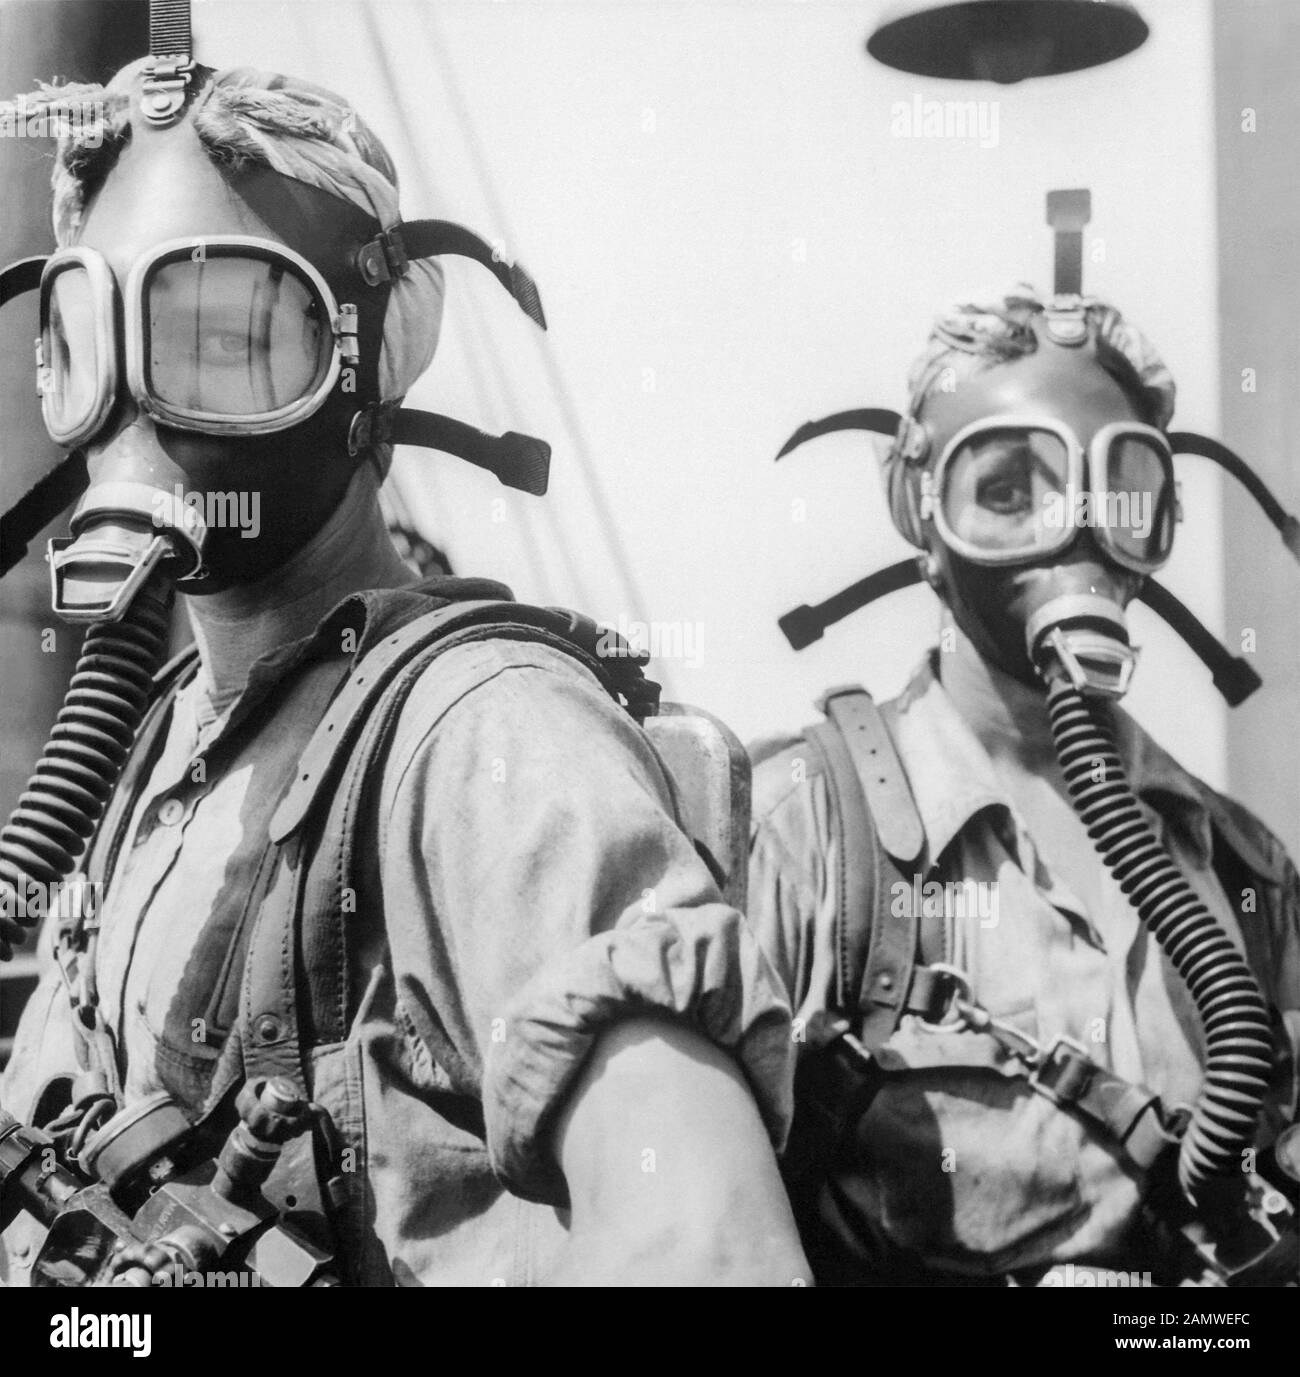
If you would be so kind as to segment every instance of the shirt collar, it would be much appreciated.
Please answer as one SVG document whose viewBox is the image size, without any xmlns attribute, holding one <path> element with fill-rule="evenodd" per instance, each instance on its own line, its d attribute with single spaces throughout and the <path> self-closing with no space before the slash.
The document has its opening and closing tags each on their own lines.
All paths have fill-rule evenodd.
<svg viewBox="0 0 1300 1377">
<path fill-rule="evenodd" d="M 395 589 L 369 589 L 351 593 L 338 602 L 320 621 L 311 633 L 290 641 L 260 656 L 251 664 L 244 687 L 214 723 L 204 730 L 203 747 L 205 751 L 227 736 L 258 709 L 276 687 L 301 666 L 313 661 L 349 655 L 353 668 L 372 647 L 398 627 L 446 602 L 482 599 L 514 601 L 509 587 L 490 579 L 434 575 L 422 581 Z M 193 671 L 187 671 L 186 684 L 192 679 Z"/>
<path fill-rule="evenodd" d="M 917 668 L 903 693 L 887 707 L 893 731 L 925 833 L 929 865 L 934 863 L 977 814 L 988 809 L 998 810 L 1004 823 L 1013 816 L 1012 806 L 1001 786 L 989 755 L 940 683 L 937 672 L 937 651 L 931 651 Z M 1152 809 L 1158 824 L 1175 827 L 1199 865 L 1208 865 L 1212 854 L 1211 817 L 1205 788 L 1127 714 L 1118 709 L 1114 715 L 1116 743 L 1134 791 Z"/>
</svg>

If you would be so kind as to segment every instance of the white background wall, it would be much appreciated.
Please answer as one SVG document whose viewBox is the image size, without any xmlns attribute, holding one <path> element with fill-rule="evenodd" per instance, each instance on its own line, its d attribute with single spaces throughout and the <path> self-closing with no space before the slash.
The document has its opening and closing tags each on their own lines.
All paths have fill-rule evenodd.
<svg viewBox="0 0 1300 1377">
<path fill-rule="evenodd" d="M 774 619 L 908 553 L 887 523 L 870 442 L 854 434 L 825 439 L 774 466 L 777 447 L 801 421 L 858 404 L 902 405 L 904 372 L 937 309 L 970 289 L 1028 279 L 1050 289 L 1051 241 L 1042 206 L 1049 187 L 1090 186 L 1095 210 L 1084 287 L 1112 298 L 1153 336 L 1180 382 L 1179 427 L 1217 431 L 1210 24 L 1206 0 L 1140 0 L 1154 34 L 1131 58 L 1093 71 L 1010 88 L 926 81 L 881 68 L 861 48 L 879 9 L 873 3 L 559 0 L 345 3 L 340 0 L 198 0 L 195 24 L 201 61 L 291 71 L 347 93 L 390 145 L 404 176 L 404 213 L 463 220 L 525 262 L 540 282 L 552 330 L 541 337 L 479 268 L 452 260 L 443 348 L 412 401 L 488 426 L 540 433 L 556 446 L 550 497 L 519 498 L 454 460 L 416 451 L 423 519 L 463 572 L 497 573 L 530 600 L 571 603 L 607 621 L 645 616 L 698 630 L 699 664 L 660 663 L 673 694 L 722 712 L 744 736 L 808 720 L 819 689 L 857 678 L 881 695 L 896 691 L 932 633 L 937 607 L 928 592 L 913 589 L 847 621 L 798 657 L 787 648 Z M 1134 615 L 1146 656 L 1129 703 L 1151 730 L 1213 784 L 1223 782 L 1224 712 L 1205 671 L 1141 608 Z M 1202 461 L 1185 461 L 1185 522 L 1165 582 L 1214 629 L 1222 631 L 1219 481 Z M 921 99 L 997 101 L 997 144 L 893 135 L 895 103 Z M 602 522 L 593 478 L 614 520 Z"/>
</svg>

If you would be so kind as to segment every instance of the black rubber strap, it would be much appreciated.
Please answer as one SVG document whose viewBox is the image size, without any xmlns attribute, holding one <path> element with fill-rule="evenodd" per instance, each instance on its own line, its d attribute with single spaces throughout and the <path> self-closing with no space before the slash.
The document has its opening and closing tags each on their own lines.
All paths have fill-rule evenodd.
<svg viewBox="0 0 1300 1377">
<path fill-rule="evenodd" d="M 1288 514 L 1267 486 L 1242 458 L 1220 441 L 1194 432 L 1170 432 L 1167 438 L 1175 455 L 1193 455 L 1206 458 L 1217 464 L 1244 485 L 1265 513 L 1270 522 L 1280 531 L 1284 528 Z"/>
<path fill-rule="evenodd" d="M 84 456 L 79 450 L 62 459 L 39 479 L 0 519 L 0 578 L 20 562 L 27 552 L 33 539 L 84 492 L 89 483 Z"/>
<path fill-rule="evenodd" d="M 188 58 L 192 52 L 190 0 L 149 0 L 149 33 L 150 55 L 156 58 L 168 56 L 181 56 Z"/>
<path fill-rule="evenodd" d="M 0 271 L 0 306 L 22 294 L 35 289 L 39 286 L 44 267 L 48 260 L 46 256 L 36 256 L 16 261 Z"/>
<path fill-rule="evenodd" d="M 357 265 L 367 283 L 374 285 L 402 276 L 409 268 L 409 260 L 449 254 L 468 258 L 486 268 L 510 294 L 522 310 L 542 329 L 546 329 L 546 320 L 536 282 L 522 266 L 508 262 L 486 241 L 466 227 L 445 220 L 419 220 L 402 222 L 382 232 L 358 251 Z"/>
<path fill-rule="evenodd" d="M 1083 231 L 1090 219 L 1091 207 L 1090 191 L 1084 189 L 1049 190 L 1046 203 L 1047 222 L 1054 229 L 1054 294 L 1059 295 L 1078 295 L 1082 290 L 1082 259 Z"/>
<path fill-rule="evenodd" d="M 1253 666 L 1242 657 L 1233 656 L 1175 595 L 1151 578 L 1146 578 L 1135 595 L 1171 627 L 1211 672 L 1213 683 L 1230 706 L 1237 706 L 1257 690 L 1263 682 Z"/>
<path fill-rule="evenodd" d="M 892 437 L 896 434 L 901 417 L 896 411 L 880 408 L 860 408 L 845 411 L 805 423 L 794 432 L 781 448 L 775 459 L 779 460 L 809 441 L 833 433 L 854 430 L 872 432 Z"/>
<path fill-rule="evenodd" d="M 778 619 L 778 625 L 794 650 L 801 650 L 822 637 L 826 628 L 881 597 L 921 582 L 923 577 L 916 558 L 909 558 L 882 569 L 862 579 L 820 604 L 799 606 Z"/>
<path fill-rule="evenodd" d="M 392 443 L 420 445 L 450 453 L 492 473 L 506 486 L 537 496 L 544 495 L 548 489 L 551 448 L 545 441 L 522 433 L 509 432 L 497 437 L 467 424 L 436 413 L 402 408 L 393 417 L 388 436 Z"/>
</svg>

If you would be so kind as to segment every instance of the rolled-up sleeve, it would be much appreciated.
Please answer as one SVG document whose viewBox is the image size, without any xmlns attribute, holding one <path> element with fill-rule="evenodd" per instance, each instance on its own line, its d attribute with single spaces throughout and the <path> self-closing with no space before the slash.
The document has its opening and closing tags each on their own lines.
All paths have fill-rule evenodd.
<svg viewBox="0 0 1300 1377">
<path fill-rule="evenodd" d="M 782 1145 L 790 1119 L 793 1052 L 789 1012 L 780 983 L 740 914 L 724 904 L 708 868 L 674 818 L 672 792 L 659 759 L 635 724 L 569 656 L 542 646 L 495 642 L 451 651 L 417 684 L 393 745 L 388 823 L 381 837 L 381 863 L 394 975 L 402 1008 L 459 1090 L 481 1096 L 492 1166 L 516 1194 L 558 1205 L 565 1201 L 564 1181 L 549 1152 L 548 1129 L 600 1032 L 621 1019 L 656 1015 L 679 1019 L 736 1057 L 775 1145 Z"/>
</svg>

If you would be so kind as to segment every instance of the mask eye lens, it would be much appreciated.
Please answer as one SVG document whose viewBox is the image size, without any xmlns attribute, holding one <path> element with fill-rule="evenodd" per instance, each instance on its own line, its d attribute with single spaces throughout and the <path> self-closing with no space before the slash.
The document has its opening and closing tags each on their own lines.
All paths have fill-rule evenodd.
<svg viewBox="0 0 1300 1377">
<path fill-rule="evenodd" d="M 162 404 L 180 411 L 234 419 L 269 415 L 311 396 L 329 369 L 332 342 L 326 316 L 311 286 L 286 264 L 263 258 L 212 253 L 196 261 L 190 256 L 162 264 L 150 277 L 147 289 L 147 363 L 149 392 Z"/>
<path fill-rule="evenodd" d="M 77 263 L 58 271 L 45 286 L 41 339 L 44 364 L 40 381 L 46 425 L 54 439 L 64 442 L 89 421 L 98 402 L 102 363 L 98 351 L 94 294 L 88 272 Z"/>
<path fill-rule="evenodd" d="M 1171 548 L 1176 518 L 1175 500 L 1176 492 L 1170 456 L 1151 437 L 1140 434 L 1120 435 L 1112 440 L 1108 449 L 1102 495 L 1104 500 L 1110 539 L 1120 553 L 1145 564 L 1155 565 L 1167 558 Z"/>
<path fill-rule="evenodd" d="M 1060 506 L 1068 475 L 1068 450 L 1060 437 L 1051 432 L 1027 427 L 994 427 L 969 437 L 952 456 L 943 475 L 940 502 L 948 526 L 956 536 L 978 550 L 995 555 L 1031 556 L 1059 541 L 1059 526 L 1051 519 Z"/>
</svg>

